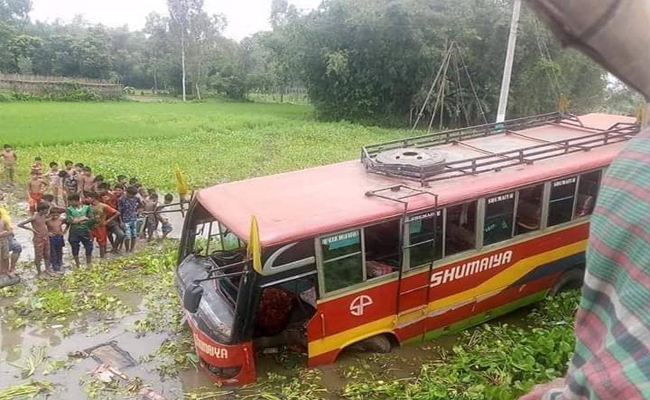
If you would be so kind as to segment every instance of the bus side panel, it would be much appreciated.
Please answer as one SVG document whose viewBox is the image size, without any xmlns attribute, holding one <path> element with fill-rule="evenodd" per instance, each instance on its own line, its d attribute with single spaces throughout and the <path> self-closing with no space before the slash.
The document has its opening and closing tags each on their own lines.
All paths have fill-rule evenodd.
<svg viewBox="0 0 650 400">
<path fill-rule="evenodd" d="M 393 279 L 388 282 L 331 300 L 319 302 L 317 312 L 307 326 L 307 333 L 309 357 L 309 365 L 313 366 L 333 362 L 339 351 L 349 345 L 364 339 L 378 334 L 392 332 L 397 306 L 397 280 Z"/>
<path fill-rule="evenodd" d="M 464 260 L 459 260 L 434 269 L 430 281 L 429 303 L 424 314 L 415 300 L 407 297 L 404 305 L 412 306 L 412 311 L 402 309 L 396 329 L 392 330 L 397 321 L 396 308 L 397 284 L 396 280 L 335 299 L 320 301 L 317 313 L 308 328 L 310 366 L 333 362 L 341 349 L 350 344 L 381 332 L 392 332 L 396 334 L 400 342 L 412 340 L 422 337 L 422 331 L 427 331 L 426 338 L 438 336 L 447 332 L 477 324 L 543 298 L 562 273 L 579 264 L 583 258 L 590 225 L 586 222 L 507 246 L 498 248 Z M 419 272 L 406 276 L 402 283 L 402 292 L 417 288 L 428 274 L 428 269 L 423 269 Z M 352 312 L 359 309 L 354 306 L 362 305 L 361 315 L 355 316 Z M 371 305 L 361 301 L 364 295 L 371 299 Z"/>
<path fill-rule="evenodd" d="M 441 269 L 443 276 L 447 270 L 455 269 L 453 276 L 459 278 L 432 287 L 430 296 L 433 301 L 429 303 L 429 316 L 426 322 L 427 338 L 435 337 L 446 332 L 477 324 L 543 298 L 563 272 L 583 262 L 588 234 L 589 224 L 585 223 L 529 240 L 512 246 L 499 249 L 495 252 L 485 253 L 480 257 L 489 257 L 499 252 L 512 251 L 512 259 L 507 265 L 472 274 L 470 268 L 463 266 L 477 259 L 469 259 Z M 449 296 L 449 288 L 456 288 L 455 292 Z M 468 280 L 472 280 L 472 284 L 461 284 Z M 436 283 L 432 275 L 432 285 Z"/>
</svg>

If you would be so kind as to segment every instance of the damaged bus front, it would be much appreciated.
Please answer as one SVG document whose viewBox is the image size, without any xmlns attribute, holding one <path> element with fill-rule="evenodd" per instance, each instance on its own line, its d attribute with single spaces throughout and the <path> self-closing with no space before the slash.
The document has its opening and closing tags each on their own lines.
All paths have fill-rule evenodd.
<svg viewBox="0 0 650 400">
<path fill-rule="evenodd" d="M 256 274 L 252 271 L 246 258 L 245 243 L 218 221 L 213 218 L 198 202 L 192 202 L 184 227 L 179 254 L 179 265 L 176 272 L 175 283 L 183 304 L 188 322 L 193 334 L 196 349 L 202 369 L 218 382 L 239 385 L 254 382 L 256 378 L 252 340 L 247 340 L 245 332 L 251 331 L 245 318 L 241 318 L 249 308 Z"/>
</svg>

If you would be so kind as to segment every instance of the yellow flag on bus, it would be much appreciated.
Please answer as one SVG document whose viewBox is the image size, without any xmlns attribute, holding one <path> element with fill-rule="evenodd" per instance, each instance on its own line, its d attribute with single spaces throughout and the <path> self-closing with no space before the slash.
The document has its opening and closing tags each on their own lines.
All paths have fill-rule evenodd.
<svg viewBox="0 0 650 400">
<path fill-rule="evenodd" d="M 189 186 L 185 178 L 184 174 L 176 163 L 174 166 L 174 173 L 175 181 L 178 193 L 182 200 L 186 197 L 189 192 Z"/>
<path fill-rule="evenodd" d="M 259 232 L 258 223 L 256 217 L 252 215 L 251 221 L 249 238 L 247 252 L 247 257 L 251 259 L 253 268 L 255 271 L 261 274 L 262 270 L 261 255 L 261 245 L 259 236 Z"/>
</svg>

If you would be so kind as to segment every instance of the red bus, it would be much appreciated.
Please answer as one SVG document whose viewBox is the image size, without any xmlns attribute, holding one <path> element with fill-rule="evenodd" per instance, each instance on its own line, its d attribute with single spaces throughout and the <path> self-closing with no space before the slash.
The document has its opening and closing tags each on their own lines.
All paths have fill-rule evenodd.
<svg viewBox="0 0 650 400">
<path fill-rule="evenodd" d="M 604 170 L 639 127 L 633 118 L 602 114 L 574 115 L 551 114 L 431 134 L 364 147 L 358 160 L 223 184 L 198 191 L 191 201 L 181 240 L 176 280 L 203 369 L 218 383 L 243 384 L 255 381 L 255 353 L 268 346 L 293 345 L 305 348 L 310 367 L 333 362 L 347 346 L 360 343 L 368 349 L 387 351 L 392 345 L 432 338 L 483 322 L 538 300 L 567 286 L 581 284 L 589 223 Z M 263 267 L 255 270 L 246 254 L 252 215 L 258 220 Z"/>
</svg>

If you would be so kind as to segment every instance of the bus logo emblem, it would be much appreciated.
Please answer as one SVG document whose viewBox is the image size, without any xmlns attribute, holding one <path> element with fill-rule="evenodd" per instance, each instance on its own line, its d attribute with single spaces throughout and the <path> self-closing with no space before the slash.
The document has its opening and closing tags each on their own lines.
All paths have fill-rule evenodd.
<svg viewBox="0 0 650 400">
<path fill-rule="evenodd" d="M 373 304 L 372 298 L 366 295 L 362 295 L 354 299 L 350 305 L 350 311 L 352 315 L 357 316 L 362 316 L 364 313 L 364 308 Z"/>
</svg>

